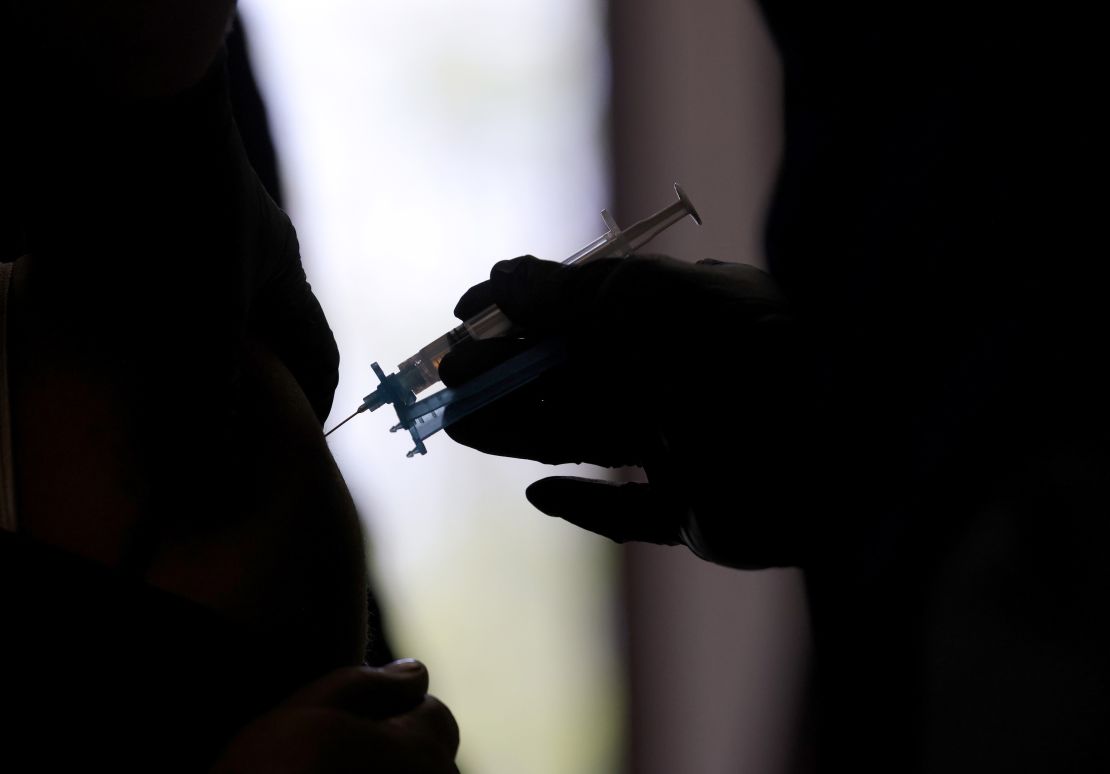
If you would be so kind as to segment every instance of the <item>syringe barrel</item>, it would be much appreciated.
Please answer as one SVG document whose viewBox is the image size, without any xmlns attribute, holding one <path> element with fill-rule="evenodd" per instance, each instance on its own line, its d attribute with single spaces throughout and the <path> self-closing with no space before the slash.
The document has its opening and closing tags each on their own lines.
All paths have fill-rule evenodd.
<svg viewBox="0 0 1110 774">
<path fill-rule="evenodd" d="M 465 321 L 462 326 L 472 339 L 485 339 L 507 334 L 512 329 L 512 323 L 496 305 L 491 305 Z"/>
<path fill-rule="evenodd" d="M 497 306 L 491 305 L 464 322 L 462 326 L 473 339 L 483 339 L 506 335 L 513 327 L 511 322 Z M 627 247 L 621 234 L 610 231 L 591 242 L 563 261 L 564 265 L 582 264 L 599 257 L 617 257 L 627 254 Z"/>
<path fill-rule="evenodd" d="M 439 381 L 438 369 L 443 357 L 456 345 L 467 339 L 469 335 L 464 324 L 452 330 L 425 346 L 416 354 L 400 364 L 398 368 L 398 377 L 404 387 L 414 393 L 419 393 L 435 384 Z"/>
<path fill-rule="evenodd" d="M 399 364 L 397 371 L 398 379 L 404 388 L 418 394 L 439 382 L 439 366 L 444 356 L 460 343 L 470 339 L 484 339 L 506 334 L 513 327 L 510 321 L 498 307 L 492 305 L 481 312 L 419 350 L 416 354 Z"/>
<path fill-rule="evenodd" d="M 582 264 L 599 257 L 618 257 L 628 254 L 621 234 L 610 231 L 586 245 L 578 251 L 561 262 L 565 265 Z"/>
<path fill-rule="evenodd" d="M 398 366 L 398 377 L 402 385 L 417 394 L 439 382 L 438 370 L 441 360 L 454 347 L 468 339 L 485 339 L 509 334 L 513 327 L 512 323 L 497 306 L 491 305 L 468 319 L 462 324 L 424 347 L 415 355 Z M 656 235 L 687 215 L 691 215 L 700 224 L 700 219 L 684 192 L 677 184 L 675 188 L 679 201 L 622 231 L 607 213 L 602 213 L 610 227 L 606 233 L 586 245 L 563 261 L 564 265 L 582 264 L 601 257 L 623 257 L 650 241 Z"/>
<path fill-rule="evenodd" d="M 697 215 L 684 198 L 664 209 L 630 226 L 622 232 L 622 238 L 625 242 L 627 251 L 632 252 L 647 244 L 659 234 L 689 215 Z"/>
</svg>

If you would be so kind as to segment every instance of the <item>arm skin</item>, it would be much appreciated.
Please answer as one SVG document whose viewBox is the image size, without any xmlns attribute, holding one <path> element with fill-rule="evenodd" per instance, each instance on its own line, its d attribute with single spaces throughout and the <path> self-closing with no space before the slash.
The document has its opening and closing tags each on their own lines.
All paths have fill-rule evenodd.
<svg viewBox="0 0 1110 774">
<path fill-rule="evenodd" d="M 357 516 L 318 429 L 330 401 L 337 367 L 334 340 L 306 283 L 292 226 L 264 192 L 242 151 L 228 101 L 219 50 L 230 2 L 114 3 L 96 13 L 76 2 L 41 11 L 31 3 L 9 4 L 23 26 L 14 31 L 26 50 L 52 51 L 43 74 L 0 74 L 21 96 L 16 172 L 30 257 L 20 265 L 13 301 L 12 328 L 16 457 L 23 525 L 29 534 L 137 574 L 165 588 L 206 603 L 229 595 L 192 587 L 190 558 L 205 554 L 194 542 L 228 545 L 226 530 L 256 529 L 275 540 L 244 539 L 241 545 L 268 546 L 261 557 L 223 559 L 220 567 L 258 579 L 290 576 L 288 569 L 317 566 L 287 554 L 306 547 L 310 533 L 344 553 L 340 573 L 316 572 L 335 582 L 318 596 L 343 603 L 302 605 L 304 610 L 330 613 L 350 659 L 362 657 L 365 578 Z M 251 599 L 270 594 L 275 627 L 288 624 L 277 583 L 263 583 Z M 258 434 L 268 432 L 284 456 L 256 454 Z M 151 74 L 129 79 L 137 51 L 153 64 Z M 59 78 L 86 65 L 99 73 L 98 79 Z M 299 469 L 303 496 L 279 488 Z M 114 94 L 87 88 L 95 82 L 112 85 Z M 267 606 L 251 602 L 252 615 Z M 267 496 L 286 491 L 276 504 Z"/>
<path fill-rule="evenodd" d="M 282 695 L 316 678 L 345 690 L 312 692 L 263 716 L 231 745 L 227 771 L 393 771 L 450 774 L 458 732 L 445 707 L 426 695 L 427 673 L 409 685 L 409 704 L 378 706 L 370 719 L 341 705 L 349 686 L 366 651 L 366 567 L 359 517 L 319 429 L 331 399 L 337 367 L 335 342 L 305 279 L 293 226 L 263 191 L 242 150 L 227 96 L 220 48 L 231 1 L 174 0 L 170 2 L 10 2 L 0 6 L 0 33 L 18 43 L 0 49 L 0 93 L 13 108 L 0 149 L 13 162 L 10 182 L 29 253 L 18 264 L 8 311 L 13 442 L 20 539 L 110 567 L 126 589 L 152 587 L 212 611 L 245 648 L 203 651 L 218 635 L 187 649 L 172 638 L 141 650 L 150 671 L 128 659 L 118 671 L 59 668 L 50 657 L 18 661 L 40 696 L 76 692 L 85 703 L 109 692 L 150 700 L 106 708 L 79 728 L 22 718 L 32 737 L 51 736 L 60 757 L 83 747 L 65 742 L 89 732 L 111 764 L 144 756 L 146 740 L 127 737 L 135 724 L 199 702 L 197 696 L 174 686 L 175 661 L 195 658 L 205 673 L 234 674 L 203 699 L 228 706 L 230 726 L 250 719 L 258 686 L 240 682 L 240 666 L 282 665 L 260 682 L 263 695 Z M 168 736 L 182 741 L 156 750 L 163 756 L 223 732 L 223 722 L 206 716 Z M 127 630 L 74 631 L 75 650 L 89 640 L 110 653 Z M 65 648 L 68 640 L 31 628 L 15 644 L 49 652 Z M 377 679 L 357 693 L 377 701 L 390 696 Z M 48 611 L 70 621 L 62 605 Z M 10 708 L 0 696 L 0 716 Z"/>
</svg>

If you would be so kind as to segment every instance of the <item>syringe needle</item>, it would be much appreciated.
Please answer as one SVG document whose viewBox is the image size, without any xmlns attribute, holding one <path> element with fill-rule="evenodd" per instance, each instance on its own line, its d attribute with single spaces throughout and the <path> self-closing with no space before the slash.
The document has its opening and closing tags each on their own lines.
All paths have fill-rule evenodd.
<svg viewBox="0 0 1110 774">
<path fill-rule="evenodd" d="M 326 437 L 333 433 L 356 416 L 366 410 L 366 406 L 364 405 L 359 407 L 359 409 L 323 435 Z"/>
</svg>

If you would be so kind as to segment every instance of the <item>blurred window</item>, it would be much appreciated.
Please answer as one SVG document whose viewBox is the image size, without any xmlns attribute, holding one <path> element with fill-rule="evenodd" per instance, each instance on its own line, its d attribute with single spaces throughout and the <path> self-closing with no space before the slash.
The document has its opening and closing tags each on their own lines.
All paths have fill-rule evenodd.
<svg viewBox="0 0 1110 774">
<path fill-rule="evenodd" d="M 299 230 L 306 269 L 334 329 L 343 360 L 332 424 L 355 409 L 375 384 L 368 364 L 376 359 L 387 371 L 455 323 L 450 313 L 461 291 L 486 277 L 494 261 L 526 253 L 559 259 L 604 230 L 598 214 L 609 198 L 604 143 L 608 80 L 602 4 L 596 0 L 369 3 L 350 0 L 241 0 L 260 83 L 267 99 L 282 167 L 287 205 Z M 485 458 L 440 436 L 430 439 L 428 456 L 406 459 L 407 437 L 387 433 L 395 420 L 387 409 L 357 418 L 332 438 L 331 446 L 369 529 L 375 575 L 399 654 L 419 657 L 431 667 L 433 690 L 451 706 L 462 726 L 461 766 L 488 774 L 609 774 L 618 769 L 622 687 L 615 649 L 614 556 L 604 542 L 534 512 L 522 496 L 526 483 L 550 472 L 530 463 Z"/>
</svg>

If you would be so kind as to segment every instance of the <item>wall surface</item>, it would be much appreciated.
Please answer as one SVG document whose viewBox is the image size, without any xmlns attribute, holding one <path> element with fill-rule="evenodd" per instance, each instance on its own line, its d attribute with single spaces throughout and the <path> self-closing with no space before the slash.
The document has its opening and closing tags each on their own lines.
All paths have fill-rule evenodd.
<svg viewBox="0 0 1110 774">
<path fill-rule="evenodd" d="M 704 257 L 761 264 L 761 221 L 774 180 L 780 144 L 778 62 L 754 3 L 731 0 L 611 0 L 613 117 L 612 128 L 617 210 L 622 220 L 634 220 L 666 203 L 674 180 L 682 184 L 706 221 L 700 229 L 688 221 L 669 231 L 648 249 L 693 261 Z M 739 772 L 778 774 L 797 768 L 797 730 L 809 645 L 801 575 L 792 570 L 745 573 L 705 564 L 683 549 L 636 546 L 625 551 L 625 578 L 628 597 L 629 771 L 635 774 L 735 774 Z M 721 383 L 715 393 L 727 393 L 729 384 Z"/>
</svg>

